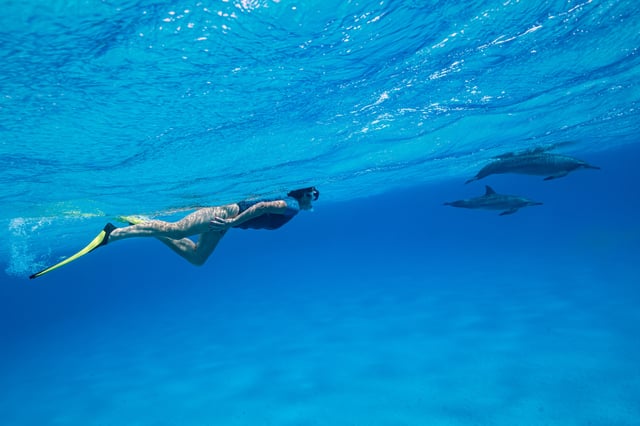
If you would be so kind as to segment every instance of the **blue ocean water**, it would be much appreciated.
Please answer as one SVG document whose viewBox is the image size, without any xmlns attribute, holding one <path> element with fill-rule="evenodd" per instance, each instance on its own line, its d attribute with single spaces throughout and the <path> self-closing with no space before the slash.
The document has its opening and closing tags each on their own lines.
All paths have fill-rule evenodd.
<svg viewBox="0 0 640 426">
<path fill-rule="evenodd" d="M 3 1 L 0 32 L 0 230 L 0 424 L 17 425 L 634 425 L 640 423 L 639 315 L 640 206 L 639 183 L 640 15 L 632 1 L 489 1 L 437 2 L 234 0 L 211 2 L 94 1 Z M 206 265 L 194 268 L 155 240 L 134 239 L 111 244 L 35 281 L 28 275 L 80 249 L 110 220 L 127 213 L 174 220 L 198 207 L 272 195 L 315 184 L 322 192 L 313 212 L 303 212 L 279 231 L 230 231 Z M 498 175 L 463 184 L 496 155 L 555 144 L 556 151 L 600 166 L 546 182 L 540 176 Z M 509 215 L 443 206 L 443 202 L 482 195 L 485 186 L 544 202 Z"/>
</svg>

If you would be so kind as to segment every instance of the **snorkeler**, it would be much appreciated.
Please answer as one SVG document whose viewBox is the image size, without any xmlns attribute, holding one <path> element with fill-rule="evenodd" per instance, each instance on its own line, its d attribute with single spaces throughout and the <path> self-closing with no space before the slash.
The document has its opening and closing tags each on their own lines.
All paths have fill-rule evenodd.
<svg viewBox="0 0 640 426">
<path fill-rule="evenodd" d="M 311 210 L 313 201 L 319 198 L 319 192 L 314 186 L 290 191 L 285 198 L 244 201 L 222 206 L 208 207 L 199 209 L 176 222 L 168 222 L 157 220 L 142 221 L 135 217 L 123 218 L 129 221 L 130 226 L 118 228 L 109 222 L 90 244 L 72 256 L 29 277 L 34 279 L 65 265 L 107 243 L 134 237 L 155 237 L 168 246 L 178 254 L 194 265 L 203 266 L 229 228 L 253 229 L 276 229 L 287 223 L 301 210 Z M 199 235 L 197 242 L 192 241 L 189 236 Z"/>
</svg>

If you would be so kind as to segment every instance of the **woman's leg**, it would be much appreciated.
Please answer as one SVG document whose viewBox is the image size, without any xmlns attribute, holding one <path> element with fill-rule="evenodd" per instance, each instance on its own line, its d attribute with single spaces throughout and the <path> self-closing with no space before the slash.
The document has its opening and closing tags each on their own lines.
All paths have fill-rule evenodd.
<svg viewBox="0 0 640 426">
<path fill-rule="evenodd" d="M 161 241 L 182 257 L 191 263 L 197 266 L 203 265 L 214 250 L 226 232 L 209 231 L 209 232 L 201 234 L 196 244 L 190 238 L 175 239 L 164 237 L 157 237 Z"/>
<path fill-rule="evenodd" d="M 147 237 L 166 238 L 174 240 L 180 240 L 189 236 L 200 234 L 203 235 L 209 233 L 209 223 L 215 217 L 229 218 L 237 215 L 239 209 L 236 203 L 226 206 L 206 208 L 200 209 L 188 215 L 177 222 L 168 222 L 157 220 L 148 221 L 138 224 L 120 228 L 114 229 L 109 236 L 108 242 L 117 241 L 123 239 L 137 237 Z M 187 247 L 189 243 L 183 242 L 182 245 Z"/>
</svg>

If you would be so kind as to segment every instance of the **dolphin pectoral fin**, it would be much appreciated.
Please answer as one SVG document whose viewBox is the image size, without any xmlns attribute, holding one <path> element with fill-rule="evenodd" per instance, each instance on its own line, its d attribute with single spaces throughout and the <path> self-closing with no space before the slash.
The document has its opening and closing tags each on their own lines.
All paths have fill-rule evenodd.
<svg viewBox="0 0 640 426">
<path fill-rule="evenodd" d="M 480 179 L 477 177 L 477 176 L 470 179 L 469 179 L 464 183 L 467 184 L 474 181 Z"/>
<path fill-rule="evenodd" d="M 560 172 L 550 176 L 544 178 L 545 181 L 563 177 L 568 175 L 568 171 L 564 171 Z"/>
<path fill-rule="evenodd" d="M 518 211 L 518 208 L 514 208 L 503 211 L 499 214 L 500 216 L 512 214 Z"/>
</svg>

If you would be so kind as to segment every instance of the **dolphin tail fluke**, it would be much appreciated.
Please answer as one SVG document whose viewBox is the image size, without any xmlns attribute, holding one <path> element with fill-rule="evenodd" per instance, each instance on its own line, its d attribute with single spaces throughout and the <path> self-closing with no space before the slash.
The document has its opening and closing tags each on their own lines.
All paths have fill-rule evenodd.
<svg viewBox="0 0 640 426">
<path fill-rule="evenodd" d="M 598 170 L 602 169 L 600 167 L 588 164 L 585 163 L 583 167 L 587 169 L 593 169 Z"/>
</svg>

